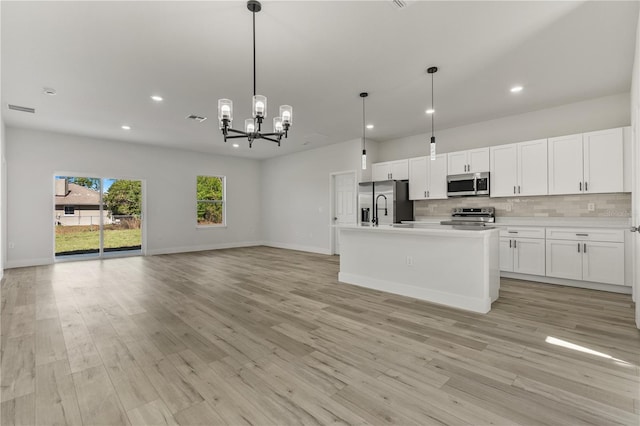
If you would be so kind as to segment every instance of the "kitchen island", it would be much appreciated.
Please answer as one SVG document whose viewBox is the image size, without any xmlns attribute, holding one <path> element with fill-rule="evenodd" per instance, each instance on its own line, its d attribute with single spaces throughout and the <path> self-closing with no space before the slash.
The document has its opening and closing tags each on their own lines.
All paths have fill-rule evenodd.
<svg viewBox="0 0 640 426">
<path fill-rule="evenodd" d="M 410 225 L 378 226 L 340 226 L 340 264 L 339 281 L 386 292 L 412 297 L 444 305 L 480 313 L 490 312 L 492 302 L 498 298 L 500 278 L 499 263 L 499 229 L 477 229 L 473 230 L 455 229 L 451 226 L 415 227 Z"/>
</svg>

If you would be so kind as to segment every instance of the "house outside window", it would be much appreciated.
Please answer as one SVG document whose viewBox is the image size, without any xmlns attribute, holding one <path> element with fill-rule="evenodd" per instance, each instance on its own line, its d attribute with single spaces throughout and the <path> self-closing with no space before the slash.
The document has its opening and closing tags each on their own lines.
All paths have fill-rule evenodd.
<svg viewBox="0 0 640 426">
<path fill-rule="evenodd" d="M 64 206 L 64 215 L 67 216 L 73 216 L 75 213 L 75 206 Z"/>
<path fill-rule="evenodd" d="M 226 226 L 226 207 L 225 203 L 226 197 L 226 178 L 223 176 L 197 176 L 197 226 Z"/>
</svg>

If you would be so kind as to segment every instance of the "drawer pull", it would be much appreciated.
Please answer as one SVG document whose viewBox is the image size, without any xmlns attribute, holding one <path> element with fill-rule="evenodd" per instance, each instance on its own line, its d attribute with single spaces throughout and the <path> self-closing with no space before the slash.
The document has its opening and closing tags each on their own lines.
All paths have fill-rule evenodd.
<svg viewBox="0 0 640 426">
<path fill-rule="evenodd" d="M 513 233 L 517 234 L 519 232 L 517 231 L 508 231 L 508 233 Z"/>
<path fill-rule="evenodd" d="M 587 237 L 590 235 L 586 233 L 576 233 L 576 236 L 582 236 Z"/>
</svg>

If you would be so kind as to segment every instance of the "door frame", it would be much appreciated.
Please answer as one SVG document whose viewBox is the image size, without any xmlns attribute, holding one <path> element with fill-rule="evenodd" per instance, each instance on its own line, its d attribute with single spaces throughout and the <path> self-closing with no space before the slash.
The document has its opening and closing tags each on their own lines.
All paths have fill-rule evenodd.
<svg viewBox="0 0 640 426">
<path fill-rule="evenodd" d="M 55 212 L 55 176 L 79 177 L 100 178 L 100 195 L 102 201 L 102 184 L 104 179 L 127 180 L 135 180 L 141 182 L 141 249 L 139 253 L 116 252 L 105 254 L 103 250 L 103 236 L 101 231 L 100 236 L 100 244 L 98 256 L 77 257 L 63 258 L 56 258 L 55 253 L 55 226 L 53 226 L 52 233 L 53 237 L 52 246 L 52 255 L 53 259 L 52 263 L 56 263 L 72 261 L 92 260 L 121 257 L 147 256 L 147 229 L 146 212 L 147 208 L 146 195 L 146 180 L 138 177 L 124 176 L 117 177 L 113 175 L 105 176 L 101 174 L 81 172 L 55 172 L 52 176 L 52 212 Z M 103 205 L 100 206 L 101 228 L 102 228 Z"/>
<path fill-rule="evenodd" d="M 333 227 L 335 214 L 335 180 L 337 176 L 342 175 L 350 174 L 354 176 L 354 206 L 356 206 L 354 213 L 354 223 L 357 223 L 357 217 L 358 207 L 357 203 L 358 199 L 357 197 L 358 181 L 358 175 L 357 170 L 345 170 L 347 171 L 332 172 L 329 176 L 329 215 L 328 219 L 329 227 L 330 253 L 332 255 L 336 255 L 336 239 L 335 237 L 337 230 Z"/>
</svg>

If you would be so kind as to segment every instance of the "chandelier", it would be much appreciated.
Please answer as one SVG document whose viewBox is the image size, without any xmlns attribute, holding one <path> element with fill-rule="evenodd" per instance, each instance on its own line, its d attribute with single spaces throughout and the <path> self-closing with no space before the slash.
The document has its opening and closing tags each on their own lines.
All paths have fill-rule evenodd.
<svg viewBox="0 0 640 426">
<path fill-rule="evenodd" d="M 244 138 L 248 138 L 250 149 L 256 139 L 262 139 L 277 143 L 279 147 L 283 136 L 287 138 L 289 129 L 292 124 L 292 107 L 288 105 L 282 105 L 279 109 L 280 116 L 273 118 L 273 132 L 267 133 L 262 133 L 262 125 L 267 116 L 267 97 L 256 94 L 256 48 L 255 25 L 255 14 L 261 10 L 261 2 L 254 0 L 247 1 L 247 8 L 252 12 L 253 22 L 253 83 L 252 118 L 246 119 L 245 124 L 244 131 L 232 128 L 233 114 L 233 102 L 228 99 L 218 99 L 218 112 L 219 126 L 224 138 L 225 143 L 227 139 Z M 228 134 L 233 132 L 233 136 Z"/>
</svg>

